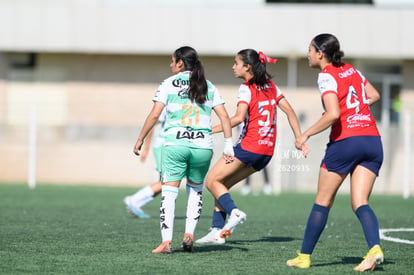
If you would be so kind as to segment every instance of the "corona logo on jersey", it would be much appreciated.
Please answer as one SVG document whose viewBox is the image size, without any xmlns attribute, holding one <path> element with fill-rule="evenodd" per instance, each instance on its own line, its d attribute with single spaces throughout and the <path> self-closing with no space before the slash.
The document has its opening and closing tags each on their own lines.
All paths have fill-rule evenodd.
<svg viewBox="0 0 414 275">
<path fill-rule="evenodd" d="M 177 92 L 177 95 L 183 98 L 189 97 L 188 96 L 188 88 L 190 84 L 190 81 L 188 80 L 186 80 L 179 78 L 172 80 L 172 86 L 176 87 L 181 89 Z"/>
<path fill-rule="evenodd" d="M 190 85 L 190 81 L 188 79 L 186 80 L 178 78 L 172 81 L 172 85 L 175 87 L 177 87 L 182 88 L 183 86 L 188 87 Z"/>
<path fill-rule="evenodd" d="M 182 97 L 187 96 L 188 96 L 188 89 L 186 88 L 182 88 L 184 89 L 179 90 L 177 94 L 177 95 Z"/>
</svg>

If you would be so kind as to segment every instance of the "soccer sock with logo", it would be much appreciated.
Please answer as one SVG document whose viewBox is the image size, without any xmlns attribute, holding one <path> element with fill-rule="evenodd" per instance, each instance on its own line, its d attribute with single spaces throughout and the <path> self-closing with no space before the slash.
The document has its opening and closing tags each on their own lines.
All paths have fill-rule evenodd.
<svg viewBox="0 0 414 275">
<path fill-rule="evenodd" d="M 316 204 L 314 204 L 308 219 L 302 244 L 301 253 L 306 254 L 312 254 L 314 248 L 327 222 L 328 217 L 329 213 L 329 208 Z"/>
<path fill-rule="evenodd" d="M 161 231 L 162 241 L 172 241 L 174 223 L 176 199 L 177 199 L 179 188 L 174 186 L 162 185 L 162 194 L 160 210 L 160 227 Z"/>
<path fill-rule="evenodd" d="M 154 199 L 154 193 L 151 187 L 149 186 L 147 186 L 141 189 L 132 196 L 132 200 L 135 202 L 137 207 L 140 207 L 148 203 Z"/>
<path fill-rule="evenodd" d="M 237 208 L 229 193 L 226 193 L 222 195 L 217 199 L 218 202 L 225 211 L 230 215 L 233 209 Z"/>
<path fill-rule="evenodd" d="M 379 226 L 378 221 L 374 212 L 370 207 L 369 205 L 361 205 L 355 212 L 360 222 L 369 248 L 371 248 L 375 245 L 380 244 L 379 230 Z"/>
<path fill-rule="evenodd" d="M 211 228 L 216 228 L 221 229 L 224 227 L 227 214 L 223 211 L 218 211 L 214 210 L 213 212 L 212 223 Z"/>
<path fill-rule="evenodd" d="M 195 229 L 197 225 L 201 214 L 203 202 L 202 200 L 202 196 L 203 184 L 196 185 L 187 183 L 186 187 L 187 195 L 187 207 L 186 218 L 185 233 L 194 234 Z"/>
</svg>

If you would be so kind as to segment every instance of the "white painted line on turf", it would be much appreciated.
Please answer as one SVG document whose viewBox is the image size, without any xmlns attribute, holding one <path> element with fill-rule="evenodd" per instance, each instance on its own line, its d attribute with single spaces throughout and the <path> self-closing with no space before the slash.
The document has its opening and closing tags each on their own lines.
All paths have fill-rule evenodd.
<svg viewBox="0 0 414 275">
<path fill-rule="evenodd" d="M 398 238 L 386 236 L 386 233 L 393 232 L 414 232 L 414 228 L 399 228 L 395 229 L 380 229 L 380 237 L 381 239 L 393 242 L 401 243 L 410 244 L 414 245 L 414 241 L 406 240 Z"/>
</svg>

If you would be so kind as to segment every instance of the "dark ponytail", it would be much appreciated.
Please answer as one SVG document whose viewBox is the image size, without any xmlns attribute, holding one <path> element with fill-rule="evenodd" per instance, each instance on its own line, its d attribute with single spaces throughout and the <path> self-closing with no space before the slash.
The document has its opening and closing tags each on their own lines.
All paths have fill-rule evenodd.
<svg viewBox="0 0 414 275">
<path fill-rule="evenodd" d="M 176 61 L 183 60 L 185 71 L 191 71 L 189 88 L 188 91 L 188 96 L 192 102 L 196 102 L 198 104 L 202 104 L 206 102 L 208 89 L 203 66 L 199 59 L 197 52 L 191 47 L 185 46 L 176 50 L 174 54 Z"/>
<path fill-rule="evenodd" d="M 344 52 L 340 50 L 340 45 L 339 41 L 334 35 L 326 33 L 322 34 L 320 34 L 315 37 L 312 41 L 313 45 L 315 46 L 316 50 L 320 51 L 325 55 L 329 62 L 330 62 L 336 67 L 337 67 L 341 66 L 342 62 L 342 57 L 344 56 Z"/>
<path fill-rule="evenodd" d="M 251 49 L 245 49 L 240 51 L 239 51 L 237 55 L 239 55 L 244 64 L 249 65 L 251 65 L 253 77 L 249 80 L 249 85 L 255 84 L 258 86 L 264 86 L 272 77 L 266 70 L 266 62 L 262 62 L 259 57 L 259 55 L 255 50 Z"/>
</svg>

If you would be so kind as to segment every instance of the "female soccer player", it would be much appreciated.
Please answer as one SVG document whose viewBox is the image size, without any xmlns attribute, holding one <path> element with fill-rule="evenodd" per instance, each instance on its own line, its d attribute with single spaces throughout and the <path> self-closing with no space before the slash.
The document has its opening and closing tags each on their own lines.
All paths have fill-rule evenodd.
<svg viewBox="0 0 414 275">
<path fill-rule="evenodd" d="M 344 54 L 340 49 L 340 44 L 336 37 L 330 34 L 319 34 L 310 42 L 308 54 L 309 66 L 322 69 L 317 80 L 325 112 L 320 119 L 296 139 L 296 146 L 300 146 L 311 137 L 331 127 L 330 139 L 320 168 L 317 195 L 308 219 L 301 250 L 297 257 L 287 261 L 287 265 L 302 268 L 310 268 L 310 256 L 326 224 L 330 208 L 332 207 L 337 191 L 348 174 L 351 178 L 351 200 L 352 208 L 361 223 L 369 249 L 368 253 L 365 258 L 354 270 L 358 271 L 373 270 L 375 265 L 383 262 L 383 253 L 380 247 L 379 228 L 377 218 L 368 203 L 369 197 L 383 160 L 383 150 L 380 136 L 373 117 L 368 106 L 379 100 L 380 96 L 376 89 L 369 83 L 361 73 L 352 66 L 341 61 Z"/>
<path fill-rule="evenodd" d="M 181 180 L 187 177 L 187 207 L 185 232 L 182 247 L 186 251 L 193 251 L 193 234 L 202 210 L 202 196 L 203 182 L 209 167 L 212 155 L 211 114 L 213 109 L 218 116 L 224 131 L 225 143 L 223 157 L 224 162 L 232 162 L 234 154 L 231 133 L 230 119 L 224 106 L 224 102 L 215 86 L 205 78 L 204 70 L 197 53 L 193 48 L 185 46 L 176 50 L 172 56 L 172 61 L 170 65 L 173 75 L 161 83 L 153 99 L 154 105 L 145 122 L 134 148 L 134 153 L 139 155 L 141 148 L 146 137 L 152 128 L 157 122 L 162 110 L 166 107 L 167 117 L 164 128 L 164 144 L 162 152 L 162 194 L 160 210 L 160 226 L 162 238 L 162 243 L 152 253 L 173 253 L 172 243 L 175 209 L 175 203 L 178 193 Z"/>
<path fill-rule="evenodd" d="M 237 208 L 229 193 L 229 189 L 237 183 L 252 174 L 264 168 L 270 161 L 274 152 L 276 137 L 276 123 L 277 105 L 286 114 L 290 125 L 296 138 L 301 134 L 298 120 L 294 111 L 279 89 L 274 83 L 266 70 L 266 62 L 276 63 L 275 59 L 268 58 L 261 52 L 257 53 L 254 49 L 243 49 L 236 55 L 233 69 L 235 77 L 240 78 L 246 81 L 239 87 L 236 113 L 231 119 L 231 126 L 235 127 L 244 121 L 244 126 L 237 144 L 234 148 L 235 158 L 233 162 L 229 163 L 221 158 L 207 175 L 205 184 L 216 200 L 211 230 L 206 236 L 196 241 L 198 243 L 225 243 L 225 238 L 229 237 L 236 226 L 246 220 L 246 214 Z M 222 127 L 218 125 L 213 128 L 213 133 L 222 131 Z M 225 220 L 227 215 L 231 216 L 225 225 Z"/>
</svg>

